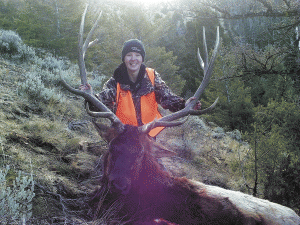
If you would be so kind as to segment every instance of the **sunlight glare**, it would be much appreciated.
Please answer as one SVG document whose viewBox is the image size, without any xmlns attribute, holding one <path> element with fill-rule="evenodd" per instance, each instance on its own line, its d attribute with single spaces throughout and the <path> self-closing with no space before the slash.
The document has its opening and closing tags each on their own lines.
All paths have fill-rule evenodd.
<svg viewBox="0 0 300 225">
<path fill-rule="evenodd" d="M 133 3 L 141 4 L 146 6 L 155 5 L 166 3 L 170 3 L 175 0 L 127 0 L 128 2 Z"/>
</svg>

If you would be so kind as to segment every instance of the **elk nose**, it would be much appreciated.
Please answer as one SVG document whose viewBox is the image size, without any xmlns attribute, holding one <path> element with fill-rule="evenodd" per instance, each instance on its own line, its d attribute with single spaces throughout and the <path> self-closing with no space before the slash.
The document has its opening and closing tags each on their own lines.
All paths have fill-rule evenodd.
<svg viewBox="0 0 300 225">
<path fill-rule="evenodd" d="M 128 194 L 130 187 L 129 181 L 128 183 L 127 180 L 123 178 L 124 179 L 120 178 L 117 178 L 119 179 L 114 179 L 111 184 L 112 184 L 112 185 L 116 190 L 117 191 L 122 193 L 123 194 Z"/>
</svg>

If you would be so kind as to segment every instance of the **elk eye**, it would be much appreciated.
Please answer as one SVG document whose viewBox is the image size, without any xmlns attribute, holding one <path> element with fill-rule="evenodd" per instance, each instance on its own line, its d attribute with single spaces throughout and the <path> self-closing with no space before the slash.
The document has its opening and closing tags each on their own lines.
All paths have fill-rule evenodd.
<svg viewBox="0 0 300 225">
<path fill-rule="evenodd" d="M 140 154 L 144 154 L 145 151 L 144 146 L 141 146 L 141 149 Z"/>
</svg>

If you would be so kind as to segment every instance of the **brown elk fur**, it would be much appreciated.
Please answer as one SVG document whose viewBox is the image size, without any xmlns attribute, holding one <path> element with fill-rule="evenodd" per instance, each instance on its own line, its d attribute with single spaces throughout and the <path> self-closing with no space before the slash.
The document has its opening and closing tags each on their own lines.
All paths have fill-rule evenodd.
<svg viewBox="0 0 300 225">
<path fill-rule="evenodd" d="M 92 202 L 94 209 L 99 208 L 98 203 L 101 192 L 109 190 L 101 207 L 101 211 L 107 210 L 110 205 L 118 199 L 122 202 L 123 206 L 118 213 L 118 217 L 126 221 L 132 221 L 131 224 L 148 224 L 144 221 L 153 221 L 158 218 L 162 218 L 176 224 L 243 224 L 244 217 L 235 206 L 226 198 L 212 198 L 207 195 L 205 189 L 201 189 L 193 184 L 186 178 L 173 177 L 167 172 L 162 170 L 155 157 L 152 146 L 151 140 L 145 135 L 139 134 L 136 127 L 126 125 L 124 133 L 115 138 L 111 143 L 104 164 L 104 175 L 102 179 L 103 188 L 95 193 Z"/>
</svg>

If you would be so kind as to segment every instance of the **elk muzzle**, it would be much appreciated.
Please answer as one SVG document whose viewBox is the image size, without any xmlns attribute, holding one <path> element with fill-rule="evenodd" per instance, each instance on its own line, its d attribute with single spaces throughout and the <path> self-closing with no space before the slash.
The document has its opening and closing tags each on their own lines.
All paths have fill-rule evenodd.
<svg viewBox="0 0 300 225">
<path fill-rule="evenodd" d="M 124 195 L 128 194 L 131 188 L 131 183 L 130 179 L 129 179 L 125 177 L 114 177 L 110 176 L 110 187 L 112 192 Z"/>
</svg>

